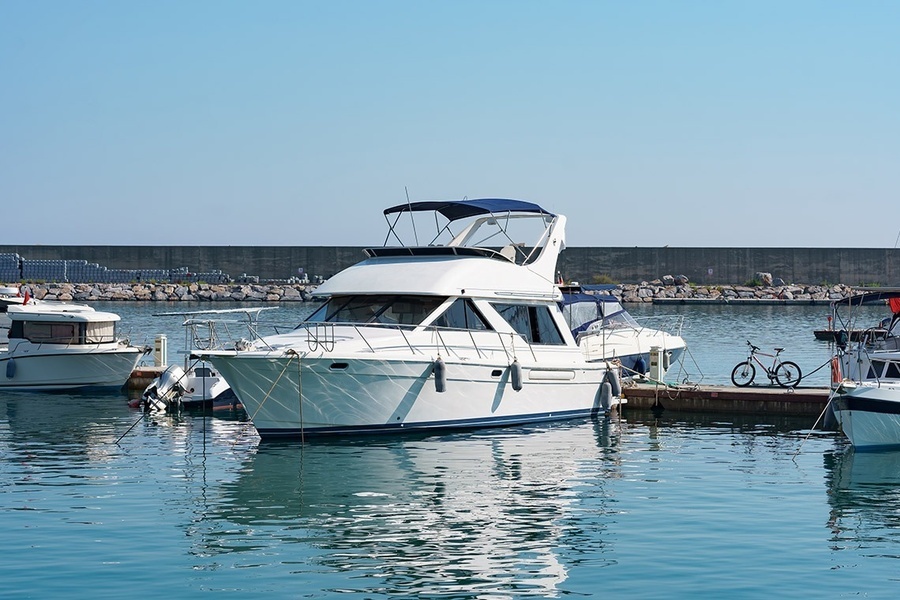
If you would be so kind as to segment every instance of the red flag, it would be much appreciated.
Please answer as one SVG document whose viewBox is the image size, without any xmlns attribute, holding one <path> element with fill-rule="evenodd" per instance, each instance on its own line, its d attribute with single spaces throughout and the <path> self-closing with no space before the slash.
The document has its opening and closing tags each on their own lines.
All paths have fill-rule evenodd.
<svg viewBox="0 0 900 600">
<path fill-rule="evenodd" d="M 26 290 L 25 293 L 23 302 L 23 306 L 28 304 L 26 303 L 28 303 L 30 299 L 30 295 L 28 290 Z"/>
<path fill-rule="evenodd" d="M 895 297 L 889 299 L 889 306 L 892 312 L 892 313 L 896 314 L 900 313 L 900 298 Z"/>
</svg>

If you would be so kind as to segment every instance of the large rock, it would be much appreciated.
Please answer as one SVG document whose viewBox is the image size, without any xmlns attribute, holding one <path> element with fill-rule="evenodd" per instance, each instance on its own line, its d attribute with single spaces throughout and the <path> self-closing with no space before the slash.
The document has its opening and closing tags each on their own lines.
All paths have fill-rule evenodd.
<svg viewBox="0 0 900 600">
<path fill-rule="evenodd" d="M 758 281 L 764 286 L 771 286 L 773 283 L 773 278 L 771 273 L 763 272 L 757 272 L 754 278 Z"/>
</svg>

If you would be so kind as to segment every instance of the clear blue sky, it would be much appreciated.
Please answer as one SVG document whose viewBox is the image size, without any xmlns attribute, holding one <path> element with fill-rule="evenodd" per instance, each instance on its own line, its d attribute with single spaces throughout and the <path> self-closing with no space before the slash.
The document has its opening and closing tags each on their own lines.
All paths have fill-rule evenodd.
<svg viewBox="0 0 900 600">
<path fill-rule="evenodd" d="M 569 217 L 569 246 L 834 247 L 894 247 L 900 228 L 892 213 L 900 188 L 900 2 L 754 1 L 349 1 L 50 1 L 0 0 L 0 200 L 4 206 L 2 244 L 380 245 L 384 239 L 383 207 L 411 200 L 506 197 L 530 200 Z"/>
</svg>

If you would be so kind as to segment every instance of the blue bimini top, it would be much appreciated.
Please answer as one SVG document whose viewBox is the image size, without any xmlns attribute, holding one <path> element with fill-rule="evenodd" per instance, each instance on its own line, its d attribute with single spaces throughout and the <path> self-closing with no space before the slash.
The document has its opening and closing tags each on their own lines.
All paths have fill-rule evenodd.
<svg viewBox="0 0 900 600">
<path fill-rule="evenodd" d="M 486 198 L 482 199 L 443 201 L 427 201 L 415 202 L 393 206 L 384 210 L 384 215 L 407 212 L 436 211 L 451 221 L 478 215 L 511 212 L 520 212 L 544 214 L 553 218 L 553 214 L 534 203 L 512 199 L 506 199 Z"/>
</svg>

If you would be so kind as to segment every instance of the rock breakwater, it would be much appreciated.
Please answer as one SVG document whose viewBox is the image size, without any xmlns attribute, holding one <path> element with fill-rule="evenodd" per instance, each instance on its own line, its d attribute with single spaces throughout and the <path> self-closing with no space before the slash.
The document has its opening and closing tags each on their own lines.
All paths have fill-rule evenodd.
<svg viewBox="0 0 900 600">
<path fill-rule="evenodd" d="M 194 283 L 181 285 L 168 283 L 96 284 L 51 283 L 47 284 L 24 284 L 21 289 L 27 288 L 33 297 L 43 300 L 86 302 L 97 301 L 150 301 L 173 302 L 185 301 L 214 302 L 300 302 L 309 300 L 316 286 L 307 284 L 214 284 Z M 844 285 L 722 286 L 668 285 L 661 280 L 631 284 L 621 284 L 609 291 L 624 303 L 676 302 L 680 301 L 703 302 L 750 302 L 755 301 L 818 302 L 825 303 L 846 297 L 852 293 L 852 287 Z"/>
<path fill-rule="evenodd" d="M 62 283 L 58 284 L 24 284 L 23 289 L 28 288 L 32 296 L 41 300 L 71 301 L 80 302 L 103 301 L 147 301 L 176 302 L 180 301 L 269 302 L 301 302 L 310 299 L 309 291 L 315 287 L 299 284 L 266 285 L 254 284 L 213 284 L 193 283 L 184 285 L 165 283 L 160 284 L 144 283 L 123 284 L 109 283 L 83 284 Z"/>
<path fill-rule="evenodd" d="M 770 286 L 714 286 L 666 285 L 661 281 L 619 285 L 611 293 L 625 303 L 662 301 L 669 302 L 681 300 L 720 302 L 745 301 L 774 301 L 819 302 L 825 303 L 847 297 L 853 293 L 853 288 L 846 285 L 792 285 Z"/>
</svg>

